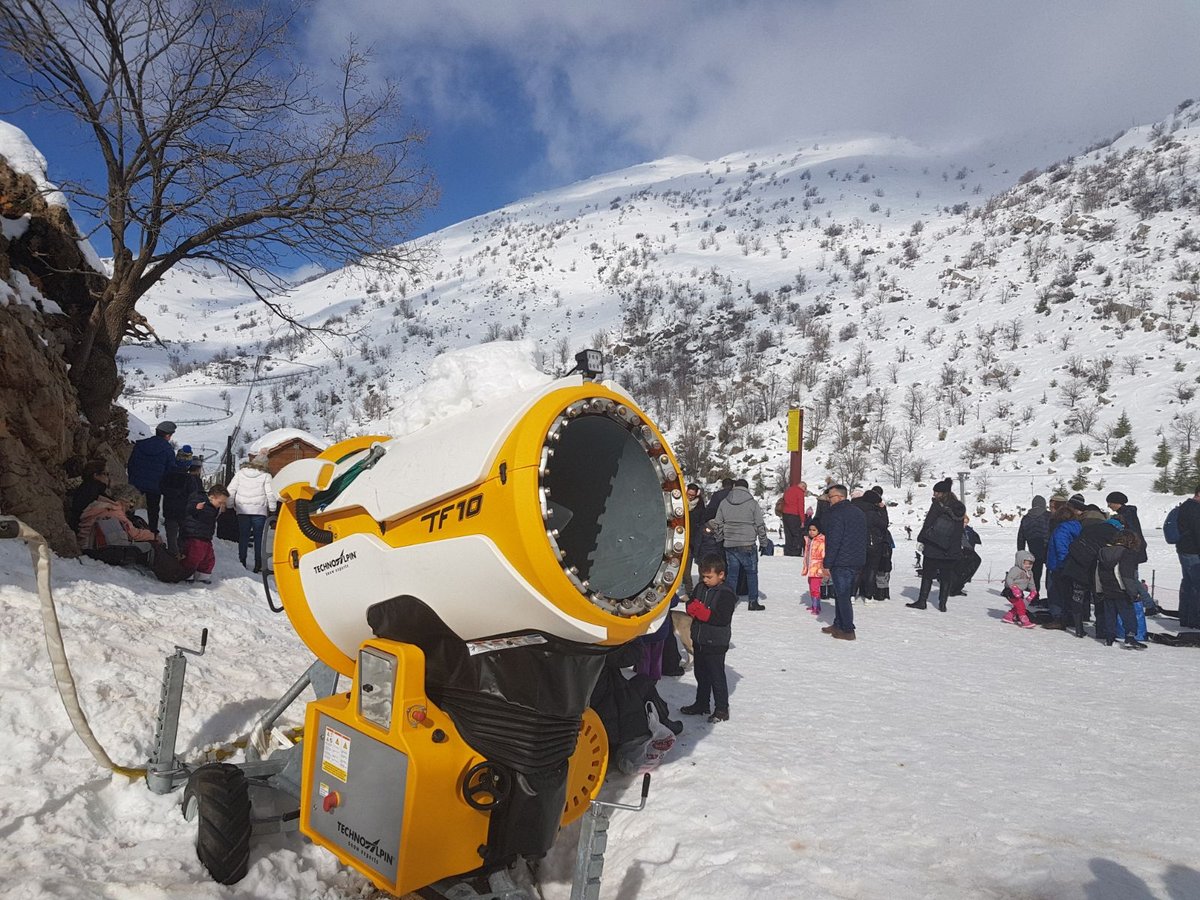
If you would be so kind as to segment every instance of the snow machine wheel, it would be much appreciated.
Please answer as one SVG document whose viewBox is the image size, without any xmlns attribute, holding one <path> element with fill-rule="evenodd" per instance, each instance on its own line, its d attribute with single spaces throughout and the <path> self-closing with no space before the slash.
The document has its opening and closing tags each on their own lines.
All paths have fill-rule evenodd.
<svg viewBox="0 0 1200 900">
<path fill-rule="evenodd" d="M 198 819 L 196 847 L 198 859 L 216 882 L 227 885 L 236 883 L 245 877 L 248 868 L 251 827 L 251 804 L 246 776 L 239 767 L 228 764 L 213 764 L 200 767 L 191 775 L 185 790 L 182 807 L 186 819 Z"/>
</svg>

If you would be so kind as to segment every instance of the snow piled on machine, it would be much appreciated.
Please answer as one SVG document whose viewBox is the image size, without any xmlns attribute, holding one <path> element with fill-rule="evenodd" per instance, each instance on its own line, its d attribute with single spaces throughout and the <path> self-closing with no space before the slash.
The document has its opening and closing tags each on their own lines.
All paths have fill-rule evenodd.
<svg viewBox="0 0 1200 900">
<path fill-rule="evenodd" d="M 677 745 L 656 772 L 646 811 L 613 813 L 601 897 L 958 899 L 975 897 L 1132 898 L 1200 896 L 1189 786 L 1200 781 L 1200 760 L 1194 751 L 1194 652 L 1157 646 L 1138 654 L 1053 632 L 1003 626 L 998 583 L 1013 560 L 1014 530 L 995 523 L 981 526 L 983 565 L 966 598 L 953 598 L 948 614 L 904 609 L 918 585 L 909 565 L 916 545 L 898 528 L 892 601 L 857 607 L 858 642 L 830 641 L 810 614 L 802 608 L 800 560 L 778 556 L 761 560 L 767 611 L 735 614 L 729 664 L 732 720 L 715 726 L 688 716 Z M 255 842 L 248 877 L 230 889 L 211 882 L 194 854 L 195 827 L 180 816 L 180 793 L 156 797 L 141 783 L 100 770 L 74 735 L 52 682 L 29 555 L 17 541 L 0 542 L 0 724 L 6 767 L 0 802 L 4 894 L 20 898 L 119 897 L 129 900 L 322 897 L 332 900 L 381 896 L 361 877 L 294 833 Z M 190 660 L 177 749 L 192 764 L 241 737 L 312 660 L 285 617 L 269 612 L 259 582 L 237 564 L 233 545 L 219 541 L 214 585 L 161 584 L 142 573 L 83 560 L 54 560 L 53 587 L 81 701 L 102 744 L 120 765 L 143 765 L 151 750 L 163 661 L 176 644 L 195 647 L 204 626 L 212 630 L 207 654 Z M 411 392 L 396 428 L 434 420 L 537 378 L 521 346 L 497 344 L 441 358 L 424 386 Z M 567 900 L 578 825 L 567 829 L 539 870 L 541 889 L 547 900 Z M 1169 547 L 1154 540 L 1143 574 L 1174 586 L 1179 572 Z M 641 779 L 610 771 L 602 798 L 636 803 Z M 695 697 L 691 672 L 659 686 L 673 713 Z M 280 725 L 300 724 L 304 707 L 297 703 Z M 1177 622 L 1159 617 L 1150 628 L 1176 631 Z M 1175 596 L 1159 589 L 1164 605 L 1175 606 Z"/>
</svg>

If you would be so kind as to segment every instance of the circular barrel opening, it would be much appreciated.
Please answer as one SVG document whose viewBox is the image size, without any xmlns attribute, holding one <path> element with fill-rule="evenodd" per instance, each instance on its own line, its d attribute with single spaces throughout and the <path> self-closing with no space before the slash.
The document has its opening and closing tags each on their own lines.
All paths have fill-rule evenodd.
<svg viewBox="0 0 1200 900">
<path fill-rule="evenodd" d="M 616 600 L 632 597 L 651 585 L 661 565 L 668 528 L 661 477 L 647 451 L 627 428 L 604 415 L 586 415 L 564 421 L 541 483 L 547 494 L 547 527 L 558 531 L 557 543 L 563 554 L 562 565 L 576 570 L 579 579 L 586 582 L 590 590 Z"/>
</svg>

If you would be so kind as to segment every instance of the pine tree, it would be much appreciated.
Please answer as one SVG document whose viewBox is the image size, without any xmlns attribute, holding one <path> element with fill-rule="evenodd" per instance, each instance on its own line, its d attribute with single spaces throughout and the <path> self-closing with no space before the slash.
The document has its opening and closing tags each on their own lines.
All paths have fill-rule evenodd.
<svg viewBox="0 0 1200 900">
<path fill-rule="evenodd" d="M 1164 435 L 1161 439 L 1153 458 L 1153 463 L 1156 467 L 1165 469 L 1170 465 L 1172 454 Z"/>
<path fill-rule="evenodd" d="M 1136 460 L 1138 453 L 1138 448 L 1132 437 L 1127 437 L 1124 442 L 1113 455 L 1112 459 L 1115 464 L 1126 467 L 1131 466 Z"/>
<path fill-rule="evenodd" d="M 1114 438 L 1123 438 L 1127 437 L 1131 434 L 1132 430 L 1131 424 L 1126 412 L 1123 411 L 1117 422 L 1112 433 Z"/>
<path fill-rule="evenodd" d="M 1086 467 L 1081 467 L 1077 469 L 1070 485 L 1072 491 L 1081 491 L 1087 488 L 1089 481 L 1087 473 L 1091 470 Z"/>
<path fill-rule="evenodd" d="M 1190 458 L 1181 453 L 1171 474 L 1169 484 L 1171 493 L 1178 494 L 1186 494 L 1191 493 L 1195 477 Z"/>
</svg>

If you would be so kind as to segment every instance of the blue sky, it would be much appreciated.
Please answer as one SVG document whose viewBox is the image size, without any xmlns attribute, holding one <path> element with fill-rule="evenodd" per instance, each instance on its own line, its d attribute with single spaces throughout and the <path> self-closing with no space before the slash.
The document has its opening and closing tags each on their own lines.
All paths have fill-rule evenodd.
<svg viewBox="0 0 1200 900">
<path fill-rule="evenodd" d="M 1038 135 L 1082 145 L 1127 126 L 1166 117 L 1180 100 L 1200 94 L 1200 4 L 1192 0 L 761 0 L 606 0 L 605 4 L 539 0 L 313 0 L 299 44 L 318 71 L 353 38 L 371 46 L 376 74 L 401 81 L 407 110 L 429 135 L 425 156 L 441 187 L 442 202 L 424 218 L 420 232 L 431 231 L 547 188 L 671 153 L 712 159 L 724 153 L 833 132 L 880 131 L 939 146 L 1024 141 Z M 97 175 L 90 148 L 77 131 L 56 117 L 25 111 L 3 115 L 27 131 L 49 160 L 52 181 Z"/>
</svg>

